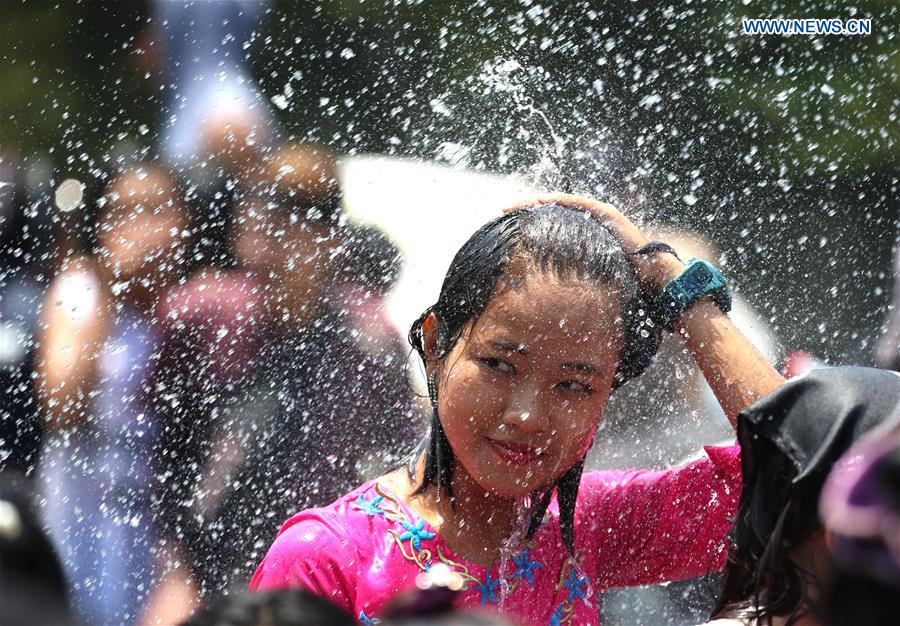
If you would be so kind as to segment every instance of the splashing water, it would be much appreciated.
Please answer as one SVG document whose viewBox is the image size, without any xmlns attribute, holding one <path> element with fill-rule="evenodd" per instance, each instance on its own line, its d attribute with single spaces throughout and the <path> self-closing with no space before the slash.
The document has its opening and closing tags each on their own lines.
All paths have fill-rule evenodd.
<svg viewBox="0 0 900 626">
<path fill-rule="evenodd" d="M 560 165 L 566 154 L 566 141 L 557 131 L 546 113 L 536 104 L 531 94 L 538 85 L 529 85 L 531 77 L 527 69 L 515 60 L 508 59 L 494 61 L 485 63 L 475 80 L 491 93 L 508 95 L 518 112 L 524 114 L 522 125 L 523 129 L 535 126 L 528 121 L 535 120 L 539 129 L 543 129 L 546 135 L 539 132 L 531 133 L 526 131 L 531 144 L 535 146 L 540 156 L 530 168 L 526 177 L 532 185 L 550 187 L 563 185 L 568 191 L 572 187 L 571 182 L 561 169 Z M 545 81 L 549 78 L 541 67 L 535 70 Z M 501 162 L 508 162 L 508 155 L 501 153 Z"/>
<path fill-rule="evenodd" d="M 509 580 L 506 574 L 511 558 L 525 547 L 527 532 L 533 509 L 533 499 L 527 495 L 516 503 L 512 534 L 504 540 L 501 546 L 498 563 L 498 573 L 500 577 L 500 599 L 501 605 L 511 592 Z"/>
</svg>

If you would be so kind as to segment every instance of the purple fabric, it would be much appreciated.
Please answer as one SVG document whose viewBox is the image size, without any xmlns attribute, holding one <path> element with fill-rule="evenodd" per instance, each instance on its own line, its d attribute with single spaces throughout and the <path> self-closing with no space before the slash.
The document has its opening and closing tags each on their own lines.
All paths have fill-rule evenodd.
<svg viewBox="0 0 900 626">
<path fill-rule="evenodd" d="M 150 486 L 152 479 L 154 446 L 157 440 L 159 423 L 146 401 L 158 340 L 148 319 L 127 309 L 120 314 L 99 357 L 98 381 L 90 414 L 78 428 L 49 435 L 44 445 L 39 472 L 41 489 L 44 500 L 42 514 L 50 536 L 60 553 L 72 589 L 74 606 L 90 624 L 119 626 L 136 623 L 137 613 L 149 590 L 152 576 L 151 548 L 155 538 L 151 511 Z"/>
</svg>

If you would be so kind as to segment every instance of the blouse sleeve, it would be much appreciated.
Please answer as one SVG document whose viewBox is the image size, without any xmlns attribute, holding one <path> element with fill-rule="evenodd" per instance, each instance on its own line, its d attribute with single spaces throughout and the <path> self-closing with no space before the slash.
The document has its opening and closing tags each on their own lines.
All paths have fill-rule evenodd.
<svg viewBox="0 0 900 626">
<path fill-rule="evenodd" d="M 255 572 L 249 586 L 250 590 L 261 590 L 287 588 L 303 588 L 328 599 L 349 613 L 353 613 L 357 564 L 356 551 L 348 536 L 336 522 L 311 510 L 299 514 L 287 522 L 278 535 Z"/>
<path fill-rule="evenodd" d="M 577 530 L 588 543 L 586 550 L 588 566 L 605 587 L 643 585 L 682 579 L 721 569 L 724 565 L 727 549 L 726 537 L 737 509 L 741 477 L 739 447 L 706 447 L 706 457 L 683 466 L 660 471 L 617 471 L 585 474 L 580 491 Z"/>
</svg>

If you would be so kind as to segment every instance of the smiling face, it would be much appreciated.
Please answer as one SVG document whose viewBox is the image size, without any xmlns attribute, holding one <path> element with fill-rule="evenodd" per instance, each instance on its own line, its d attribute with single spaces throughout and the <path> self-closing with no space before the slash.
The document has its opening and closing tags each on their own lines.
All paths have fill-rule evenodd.
<svg viewBox="0 0 900 626">
<path fill-rule="evenodd" d="M 601 286 L 580 282 L 563 282 L 537 274 L 511 284 L 501 284 L 482 315 L 469 325 L 448 355 L 436 363 L 440 421 L 460 467 L 485 491 L 508 497 L 520 497 L 551 484 L 584 456 L 608 400 L 623 341 L 623 328 L 618 294 Z"/>
</svg>

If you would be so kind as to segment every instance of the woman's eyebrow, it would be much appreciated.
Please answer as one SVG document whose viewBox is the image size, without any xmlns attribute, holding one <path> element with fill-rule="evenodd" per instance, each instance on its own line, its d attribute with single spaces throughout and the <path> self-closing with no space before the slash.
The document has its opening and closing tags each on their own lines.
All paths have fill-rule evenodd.
<svg viewBox="0 0 900 626">
<path fill-rule="evenodd" d="M 499 340 L 489 342 L 492 347 L 499 349 L 503 351 L 517 353 L 523 355 L 527 355 L 528 353 L 523 344 L 508 342 Z"/>
<path fill-rule="evenodd" d="M 578 371 L 583 372 L 590 375 L 596 375 L 600 373 L 600 369 L 596 366 L 591 364 L 585 363 L 573 362 L 575 363 L 562 363 L 560 367 L 564 369 L 572 369 Z"/>
</svg>

